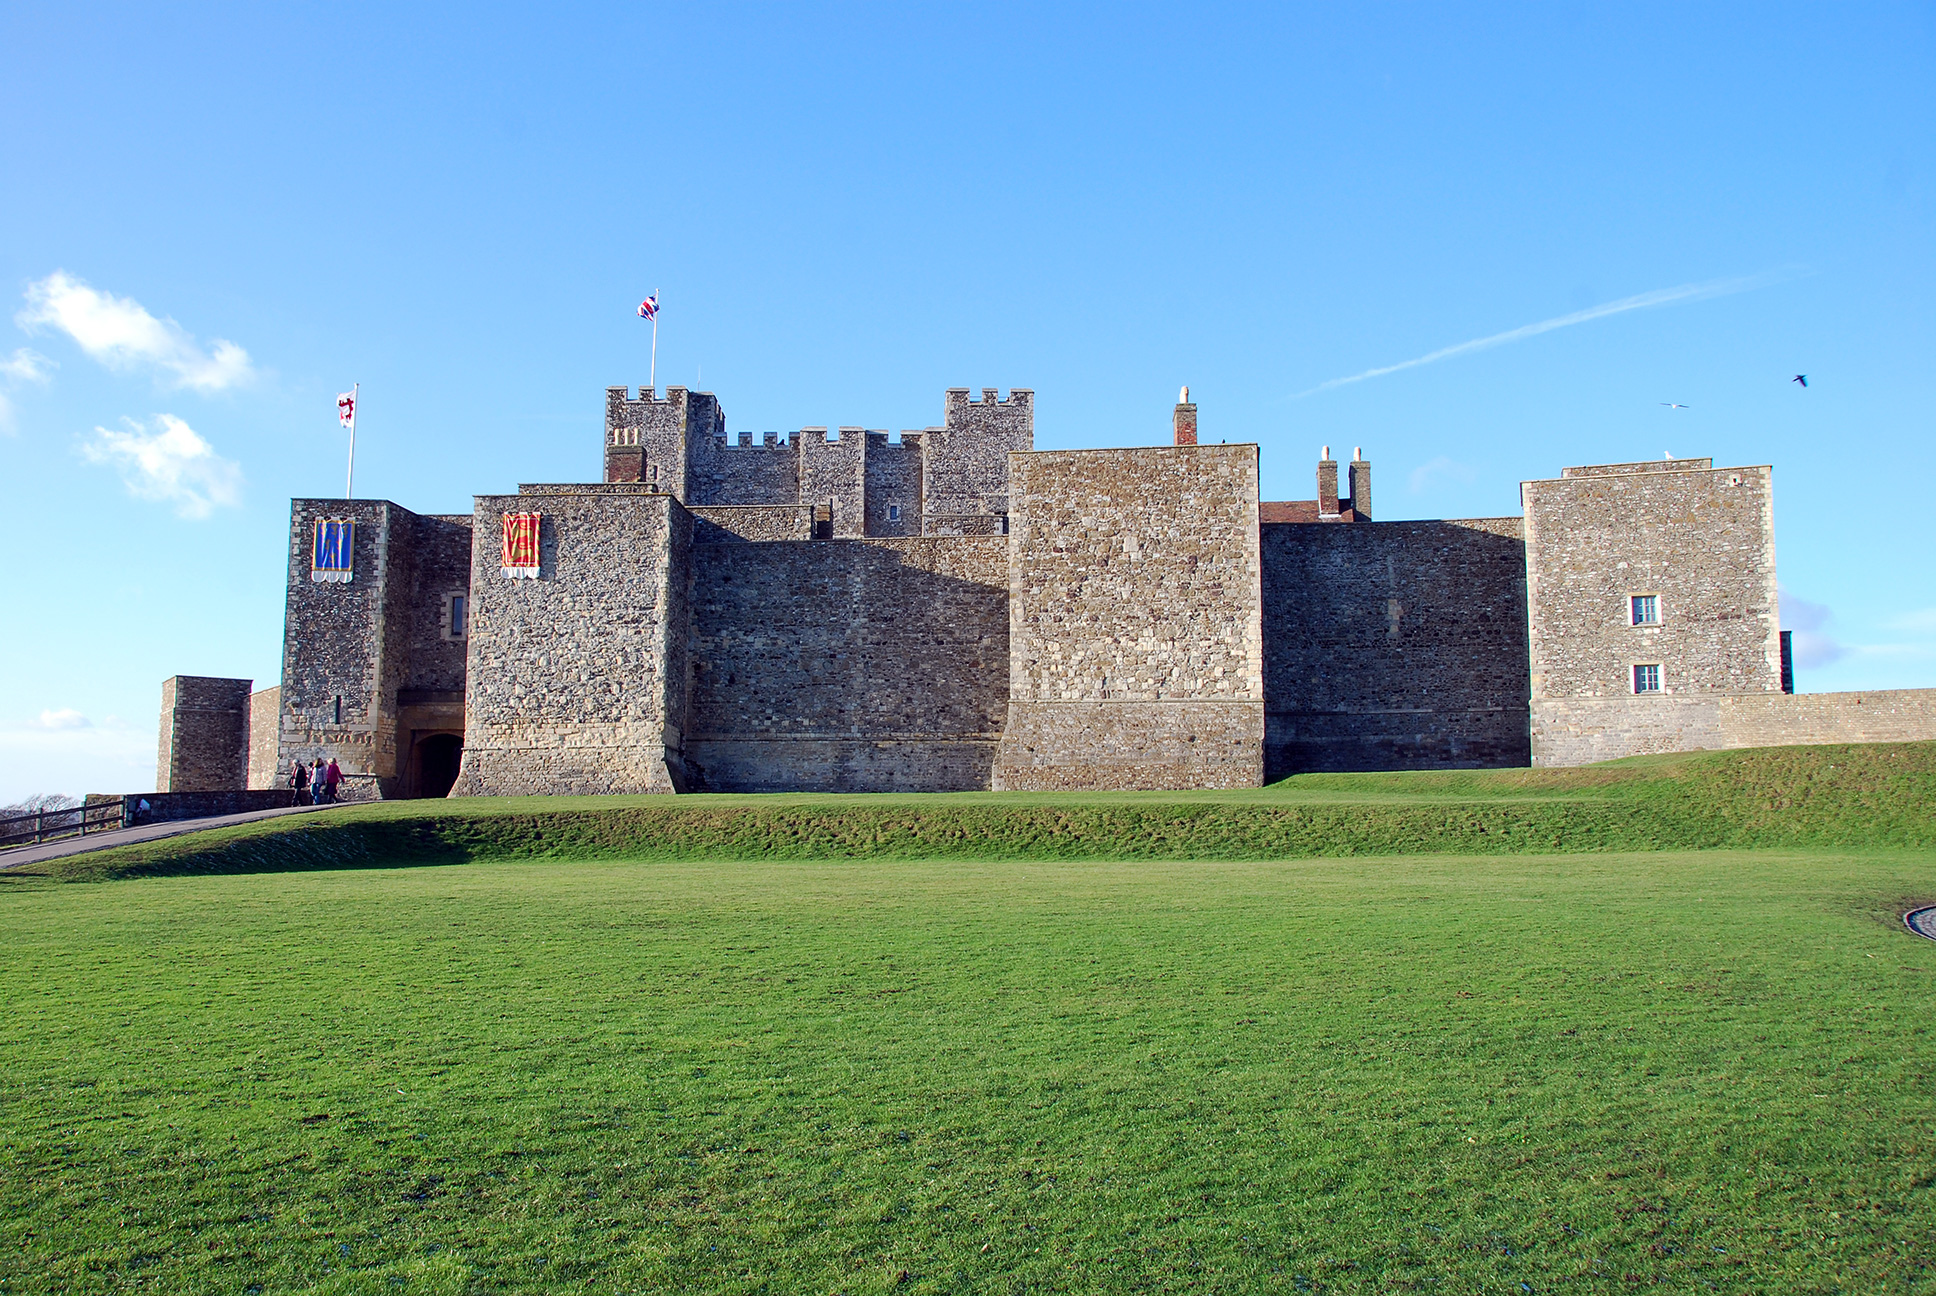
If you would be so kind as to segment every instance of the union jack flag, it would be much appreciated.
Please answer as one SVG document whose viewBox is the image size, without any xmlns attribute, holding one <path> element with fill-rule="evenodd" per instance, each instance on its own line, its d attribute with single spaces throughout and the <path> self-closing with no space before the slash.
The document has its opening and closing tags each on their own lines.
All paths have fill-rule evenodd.
<svg viewBox="0 0 1936 1296">
<path fill-rule="evenodd" d="M 655 320 L 659 305 L 657 295 L 650 295 L 640 303 L 637 312 L 639 317 L 649 320 Z"/>
</svg>

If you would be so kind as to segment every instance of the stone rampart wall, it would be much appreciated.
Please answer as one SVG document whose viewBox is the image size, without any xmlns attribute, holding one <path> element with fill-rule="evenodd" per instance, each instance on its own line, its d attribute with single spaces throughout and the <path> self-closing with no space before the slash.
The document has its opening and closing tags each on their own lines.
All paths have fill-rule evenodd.
<svg viewBox="0 0 1936 1296">
<path fill-rule="evenodd" d="M 754 443 L 749 434 L 740 433 L 736 442 L 730 442 L 725 434 L 704 439 L 692 445 L 687 505 L 794 505 L 800 501 L 798 442 L 773 439 Z"/>
<path fill-rule="evenodd" d="M 691 707 L 685 750 L 694 785 L 716 791 L 817 790 L 865 791 L 985 789 L 1003 719 L 1008 680 L 1007 545 L 1002 539 L 909 539 L 697 544 L 692 550 Z"/>
<path fill-rule="evenodd" d="M 1271 779 L 1302 771 L 1522 766 L 1530 762 L 1525 562 L 1518 517 L 1446 521 L 1267 524 L 1261 527 L 1266 717 L 1266 768 Z"/>
<path fill-rule="evenodd" d="M 1771 746 L 1936 740 L 1936 689 L 1807 694 L 1677 695 L 1596 699 L 1543 699 L 1532 705 L 1532 763 L 1541 766 L 1572 766 L 1642 754 Z"/>
<path fill-rule="evenodd" d="M 1256 786 L 1261 782 L 1264 702 L 1257 446 L 1196 446 L 1019 454 L 1010 458 L 1010 706 L 994 779 L 1000 788 L 1164 788 Z"/>
<path fill-rule="evenodd" d="M 452 795 L 593 794 L 675 791 L 684 776 L 679 761 L 685 708 L 687 588 L 690 577 L 691 515 L 669 495 L 605 491 L 589 485 L 579 494 L 477 497 L 474 517 L 478 540 L 473 552 L 464 764 Z M 540 577 L 509 579 L 500 572 L 499 541 L 504 512 L 540 512 Z"/>
</svg>

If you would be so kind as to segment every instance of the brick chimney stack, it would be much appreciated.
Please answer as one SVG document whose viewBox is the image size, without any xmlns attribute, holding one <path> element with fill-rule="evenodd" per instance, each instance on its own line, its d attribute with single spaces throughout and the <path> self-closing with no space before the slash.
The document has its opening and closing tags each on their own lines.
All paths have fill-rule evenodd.
<svg viewBox="0 0 1936 1296">
<path fill-rule="evenodd" d="M 1339 483 L 1338 464 L 1331 456 L 1330 446 L 1324 446 L 1317 470 L 1318 510 L 1320 520 L 1340 520 Z"/>
<path fill-rule="evenodd" d="M 1372 521 L 1370 463 L 1362 457 L 1362 447 L 1354 448 L 1353 458 L 1349 466 L 1350 501 L 1355 521 Z"/>
<path fill-rule="evenodd" d="M 1184 386 L 1181 390 L 1179 400 L 1174 412 L 1174 444 L 1180 446 L 1197 444 L 1197 406 L 1190 402 L 1188 386 Z"/>
</svg>

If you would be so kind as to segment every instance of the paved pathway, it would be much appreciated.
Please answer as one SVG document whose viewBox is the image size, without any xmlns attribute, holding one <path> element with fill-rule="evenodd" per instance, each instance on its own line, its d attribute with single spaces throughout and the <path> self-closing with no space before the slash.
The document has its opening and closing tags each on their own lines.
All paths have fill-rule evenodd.
<svg viewBox="0 0 1936 1296">
<path fill-rule="evenodd" d="M 151 841 L 221 827 L 292 814 L 309 813 L 332 808 L 328 806 L 293 806 L 195 819 L 168 821 L 62 839 L 0 852 L 0 870 L 128 844 Z"/>
</svg>

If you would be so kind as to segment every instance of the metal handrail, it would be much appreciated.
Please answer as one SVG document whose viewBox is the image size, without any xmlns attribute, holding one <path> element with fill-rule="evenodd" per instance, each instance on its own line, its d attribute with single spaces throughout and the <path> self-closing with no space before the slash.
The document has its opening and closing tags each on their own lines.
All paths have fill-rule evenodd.
<svg viewBox="0 0 1936 1296">
<path fill-rule="evenodd" d="M 0 848 L 39 843 L 51 839 L 117 829 L 125 826 L 126 812 L 124 803 L 117 799 L 56 809 L 44 809 L 21 815 L 0 817 Z M 72 823 L 52 822 L 72 817 Z M 32 828 L 14 828 L 29 823 Z"/>
</svg>

